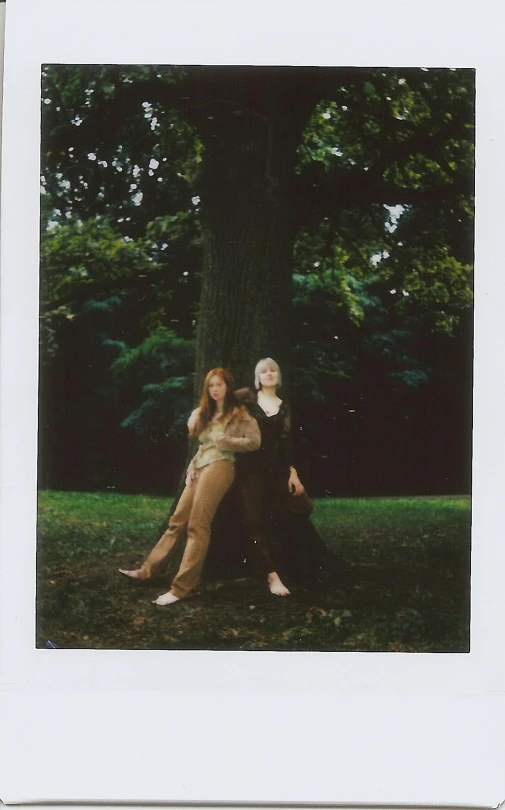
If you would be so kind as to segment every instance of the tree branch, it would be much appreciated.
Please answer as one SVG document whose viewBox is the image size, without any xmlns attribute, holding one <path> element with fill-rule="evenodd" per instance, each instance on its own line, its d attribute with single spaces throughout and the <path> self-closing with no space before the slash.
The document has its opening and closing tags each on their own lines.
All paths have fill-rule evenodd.
<svg viewBox="0 0 505 810">
<path fill-rule="evenodd" d="M 95 297 L 100 294 L 117 290 L 138 289 L 142 291 L 156 283 L 166 280 L 168 269 L 166 266 L 147 274 L 141 274 L 124 278 L 111 278 L 98 281 L 85 281 L 73 284 L 72 290 L 52 300 L 42 302 L 42 308 L 45 312 L 49 312 L 67 304 L 74 303 L 80 304 Z M 181 275 L 185 267 L 180 267 Z"/>
<path fill-rule="evenodd" d="M 300 208 L 300 224 L 315 224 L 325 216 L 332 219 L 340 208 L 365 208 L 373 204 L 394 205 L 411 205 L 427 203 L 435 203 L 445 200 L 452 200 L 460 195 L 473 193 L 473 179 L 469 177 L 458 177 L 453 182 L 422 188 L 403 187 L 384 181 L 382 175 L 371 170 L 367 171 L 354 167 L 337 169 L 326 173 L 322 164 L 313 163 L 300 175 L 297 190 L 297 199 L 305 201 Z"/>
<path fill-rule="evenodd" d="M 463 129 L 468 122 L 466 115 L 461 115 L 447 122 L 446 126 L 438 130 L 436 137 L 431 133 L 426 131 L 417 133 L 405 141 L 392 143 L 386 149 L 382 150 L 380 158 L 373 166 L 373 174 L 382 174 L 393 164 L 419 154 L 428 157 L 435 158 L 441 146 L 445 145 L 454 136 L 461 136 Z"/>
</svg>

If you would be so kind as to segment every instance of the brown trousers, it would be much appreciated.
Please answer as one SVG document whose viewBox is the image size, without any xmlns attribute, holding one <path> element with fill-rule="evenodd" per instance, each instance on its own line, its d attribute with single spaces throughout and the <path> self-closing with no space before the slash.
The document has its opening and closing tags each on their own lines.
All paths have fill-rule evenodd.
<svg viewBox="0 0 505 810">
<path fill-rule="evenodd" d="M 168 529 L 162 536 L 141 567 L 140 579 L 147 579 L 157 574 L 169 557 L 179 539 L 187 527 L 187 541 L 183 557 L 177 574 L 172 582 L 170 591 L 179 598 L 187 596 L 198 586 L 210 539 L 211 526 L 216 510 L 225 494 L 233 482 L 235 475 L 234 463 L 227 460 L 219 460 L 197 470 L 197 477 L 191 486 L 186 486 L 180 498 L 175 511 L 170 520 Z"/>
</svg>

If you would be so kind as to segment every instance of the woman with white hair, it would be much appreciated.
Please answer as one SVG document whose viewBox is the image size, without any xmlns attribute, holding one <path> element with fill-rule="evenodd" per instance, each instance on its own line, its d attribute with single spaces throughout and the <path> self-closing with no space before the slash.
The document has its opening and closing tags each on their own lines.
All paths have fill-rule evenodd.
<svg viewBox="0 0 505 810">
<path fill-rule="evenodd" d="M 279 397 L 277 391 L 281 384 L 281 371 L 274 359 L 268 357 L 260 360 L 255 367 L 255 390 L 248 388 L 237 390 L 236 395 L 256 420 L 261 430 L 261 448 L 240 458 L 237 463 L 236 491 L 239 497 L 243 526 L 250 553 L 253 574 L 260 579 L 266 578 L 271 593 L 282 597 L 290 594 L 280 577 L 273 559 L 270 538 L 281 541 L 283 549 L 283 562 L 306 584 L 322 584 L 341 570 L 341 562 L 325 545 L 309 519 L 313 507 L 294 466 L 291 438 L 291 415 L 289 406 Z"/>
</svg>

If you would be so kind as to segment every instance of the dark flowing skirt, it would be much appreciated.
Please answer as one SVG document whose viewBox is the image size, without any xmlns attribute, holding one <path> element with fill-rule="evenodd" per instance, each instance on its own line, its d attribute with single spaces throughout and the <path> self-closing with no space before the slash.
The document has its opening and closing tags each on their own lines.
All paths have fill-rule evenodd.
<svg viewBox="0 0 505 810">
<path fill-rule="evenodd" d="M 284 469 L 260 469 L 243 471 L 239 468 L 236 481 L 219 509 L 213 524 L 212 537 L 206 564 L 206 579 L 252 576 L 264 580 L 269 570 L 276 570 L 281 577 L 297 584 L 316 589 L 337 586 L 342 579 L 346 565 L 341 555 L 334 553 L 323 541 L 309 517 L 313 505 L 307 495 L 296 497 L 290 494 L 287 487 L 288 475 Z"/>
</svg>

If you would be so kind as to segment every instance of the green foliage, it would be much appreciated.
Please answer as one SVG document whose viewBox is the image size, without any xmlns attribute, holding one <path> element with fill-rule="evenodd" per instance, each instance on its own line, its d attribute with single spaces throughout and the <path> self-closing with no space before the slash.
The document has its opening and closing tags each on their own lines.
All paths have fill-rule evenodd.
<svg viewBox="0 0 505 810">
<path fill-rule="evenodd" d="M 164 327 L 160 327 L 150 335 L 138 346 L 126 351 L 116 359 L 111 369 L 116 381 L 122 383 L 129 377 L 134 376 L 140 385 L 144 385 L 148 382 L 162 382 L 166 377 L 174 375 L 180 367 L 190 366 L 194 359 L 194 342 L 179 338 L 175 332 Z"/>
<path fill-rule="evenodd" d="M 75 299 L 77 293 L 81 299 L 88 294 L 87 286 L 92 296 L 98 282 L 103 288 L 107 282 L 120 290 L 124 281 L 135 275 L 141 276 L 152 271 L 152 258 L 143 242 L 135 242 L 127 237 L 122 236 L 108 221 L 91 219 L 85 221 L 71 220 L 48 230 L 43 235 L 41 246 L 42 282 L 41 296 L 43 305 L 50 305 L 59 298 L 70 305 Z"/>
<path fill-rule="evenodd" d="M 146 397 L 138 408 L 130 413 L 121 423 L 122 428 L 132 428 L 137 434 L 151 437 L 159 432 L 167 435 L 178 435 L 187 419 L 192 399 L 192 379 L 188 377 L 177 377 L 160 384 L 151 384 L 143 387 L 142 394 Z"/>
<path fill-rule="evenodd" d="M 182 208 L 190 209 L 192 194 L 189 183 L 197 173 L 201 149 L 190 126 L 171 104 L 174 85 L 182 75 L 180 69 L 156 66 L 73 66 L 51 65 L 44 67 L 42 75 L 42 124 L 44 134 L 42 148 L 42 183 L 45 194 L 49 196 L 53 209 L 46 205 L 46 212 L 53 219 L 62 219 L 69 215 L 85 218 L 105 215 L 119 223 L 124 234 L 137 237 L 152 218 L 153 209 L 176 212 Z"/>
<path fill-rule="evenodd" d="M 337 86 L 332 99 L 321 100 L 315 108 L 299 149 L 301 167 L 314 160 L 321 161 L 328 171 L 337 163 L 346 167 L 367 166 L 372 170 L 379 164 L 391 172 L 395 170 L 414 187 L 419 178 L 433 170 L 438 177 L 450 178 L 456 170 L 463 171 L 471 169 L 473 158 L 472 140 L 473 130 L 474 71 L 388 69 L 368 72 L 366 81 L 355 85 Z M 446 135 L 440 139 L 441 130 Z M 388 156 L 388 165 L 383 161 Z"/>
<path fill-rule="evenodd" d="M 407 322 L 420 324 L 428 322 L 436 331 L 452 334 L 463 310 L 472 306 L 473 299 L 472 288 L 472 268 L 459 262 L 443 249 L 413 256 L 410 269 L 405 258 L 403 277 L 401 281 L 402 295 L 397 295 L 396 308 L 400 316 L 404 317 Z"/>
<path fill-rule="evenodd" d="M 114 360 L 111 369 L 114 381 L 122 392 L 127 392 L 133 401 L 140 401 L 139 405 L 124 418 L 121 425 L 126 428 L 131 428 L 140 435 L 151 435 L 155 434 L 176 435 L 186 421 L 191 407 L 193 383 L 192 372 L 194 365 L 194 341 L 181 338 L 173 331 L 160 327 L 150 335 L 137 347 L 124 351 Z"/>
<path fill-rule="evenodd" d="M 423 321 L 425 328 L 454 335 L 461 311 L 471 305 L 473 222 L 471 183 L 473 167 L 473 114 L 474 92 L 472 71 L 390 69 L 371 73 L 361 85 L 339 87 L 331 100 L 322 100 L 314 110 L 299 148 L 299 172 L 315 164 L 323 167 L 322 193 L 329 194 L 330 184 L 341 187 L 342 208 L 332 211 L 309 231 L 299 235 L 295 257 L 301 272 L 311 272 L 317 265 L 322 277 L 328 269 L 333 284 L 328 293 L 356 325 L 371 314 L 361 304 L 366 288 L 372 289 L 376 280 L 383 285 L 382 306 L 398 320 L 406 319 L 410 329 L 414 320 Z M 363 288 L 356 293 L 348 283 L 348 277 L 361 280 Z M 446 189 L 465 187 L 460 193 L 444 193 Z M 397 209 L 391 207 L 389 196 L 401 203 Z M 383 185 L 382 204 L 376 200 Z M 428 193 L 431 188 L 439 188 L 438 195 Z M 409 197 L 409 191 L 419 192 L 417 197 Z M 386 290 L 395 290 L 391 299 Z"/>
</svg>

